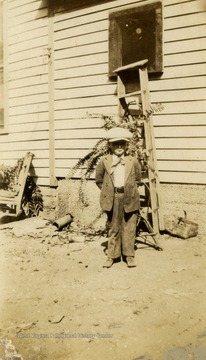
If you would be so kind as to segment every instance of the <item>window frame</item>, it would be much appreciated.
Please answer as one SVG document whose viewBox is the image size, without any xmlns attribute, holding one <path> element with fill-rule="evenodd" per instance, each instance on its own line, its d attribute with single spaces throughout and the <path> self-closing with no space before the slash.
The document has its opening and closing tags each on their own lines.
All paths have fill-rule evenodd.
<svg viewBox="0 0 206 360">
<path fill-rule="evenodd" d="M 122 66 L 127 64 L 122 64 L 122 36 L 120 27 L 118 21 L 120 22 L 125 16 L 125 18 L 129 15 L 140 14 L 146 12 L 153 11 L 155 15 L 155 68 L 151 70 L 148 65 L 148 72 L 153 73 L 163 73 L 163 9 L 162 0 L 155 0 L 153 1 L 149 1 L 142 4 L 142 3 L 125 7 L 118 8 L 114 10 L 109 13 L 109 47 L 108 76 L 111 78 L 116 76 L 114 70 Z M 142 59 L 138 59 L 135 61 L 144 60 Z"/>
</svg>

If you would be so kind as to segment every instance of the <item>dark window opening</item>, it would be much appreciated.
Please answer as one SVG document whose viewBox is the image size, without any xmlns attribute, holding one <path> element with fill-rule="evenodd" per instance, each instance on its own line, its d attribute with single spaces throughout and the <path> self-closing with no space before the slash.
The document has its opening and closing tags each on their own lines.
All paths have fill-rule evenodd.
<svg viewBox="0 0 206 360">
<path fill-rule="evenodd" d="M 148 59 L 148 68 L 149 72 L 162 72 L 163 68 L 162 51 L 162 5 L 161 1 L 155 1 L 155 2 L 144 5 L 128 8 L 124 10 L 120 10 L 110 13 L 109 18 L 109 77 L 115 76 L 114 71 L 118 67 L 145 59 Z"/>
</svg>

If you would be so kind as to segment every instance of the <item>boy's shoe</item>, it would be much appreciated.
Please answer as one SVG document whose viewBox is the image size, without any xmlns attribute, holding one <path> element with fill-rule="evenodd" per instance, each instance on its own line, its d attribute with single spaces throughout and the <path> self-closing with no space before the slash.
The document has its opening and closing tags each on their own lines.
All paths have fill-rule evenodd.
<svg viewBox="0 0 206 360">
<path fill-rule="evenodd" d="M 105 268 L 110 268 L 113 264 L 114 260 L 112 258 L 108 258 L 106 262 L 103 266 Z"/>
<path fill-rule="evenodd" d="M 130 267 L 136 267 L 136 265 L 134 257 L 126 257 L 127 266 Z"/>
</svg>

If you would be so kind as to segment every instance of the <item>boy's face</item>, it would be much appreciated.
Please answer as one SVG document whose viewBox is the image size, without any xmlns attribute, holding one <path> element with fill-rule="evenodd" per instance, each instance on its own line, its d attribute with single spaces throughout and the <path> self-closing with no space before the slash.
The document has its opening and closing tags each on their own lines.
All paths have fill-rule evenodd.
<svg viewBox="0 0 206 360">
<path fill-rule="evenodd" d="M 127 142 L 123 140 L 118 140 L 120 141 L 110 142 L 109 145 L 111 150 L 113 154 L 115 154 L 117 156 L 123 156 L 121 155 L 125 154 L 127 147 Z"/>
</svg>

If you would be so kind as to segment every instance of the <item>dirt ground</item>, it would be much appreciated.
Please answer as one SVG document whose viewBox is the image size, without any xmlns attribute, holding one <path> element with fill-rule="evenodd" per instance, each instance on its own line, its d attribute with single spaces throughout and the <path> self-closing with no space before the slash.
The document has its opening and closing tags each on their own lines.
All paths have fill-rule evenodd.
<svg viewBox="0 0 206 360">
<path fill-rule="evenodd" d="M 197 237 L 185 240 L 179 239 L 165 234 L 159 236 L 159 241 L 164 251 L 158 251 L 151 246 L 137 242 L 136 247 L 136 257 L 137 267 L 129 269 L 123 261 L 116 263 L 109 270 L 101 267 L 105 260 L 106 238 L 101 235 L 90 236 L 78 234 L 78 230 L 60 231 L 51 223 L 39 217 L 0 225 L 0 359 L 15 360 L 104 360 L 206 360 L 206 290 L 205 283 L 206 269 L 205 256 L 206 244 L 205 229 L 201 226 Z"/>
</svg>

